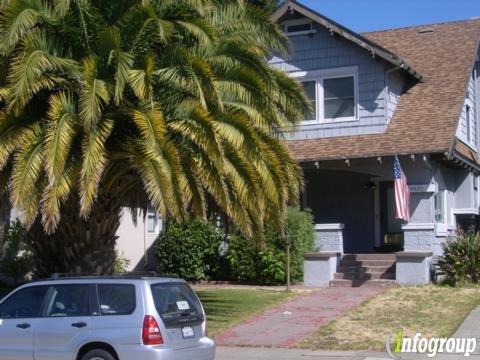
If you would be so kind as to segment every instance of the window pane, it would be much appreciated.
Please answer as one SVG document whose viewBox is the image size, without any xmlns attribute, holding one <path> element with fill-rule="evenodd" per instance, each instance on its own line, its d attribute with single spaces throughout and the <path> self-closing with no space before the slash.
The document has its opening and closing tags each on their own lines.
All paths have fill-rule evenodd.
<svg viewBox="0 0 480 360">
<path fill-rule="evenodd" d="M 467 140 L 470 141 L 471 141 L 471 111 L 470 106 L 467 105 L 466 108 L 466 124 Z"/>
<path fill-rule="evenodd" d="M 310 100 L 311 106 L 312 111 L 306 115 L 306 119 L 304 120 L 316 120 L 316 81 L 305 81 L 307 82 L 302 82 L 303 87 L 307 97 Z"/>
<path fill-rule="evenodd" d="M 355 103 L 353 98 L 346 98 L 344 99 L 335 99 L 325 100 L 324 116 L 326 119 L 330 119 L 346 117 L 355 117 Z"/>
<path fill-rule="evenodd" d="M 132 285 L 110 284 L 98 285 L 99 301 L 102 315 L 127 315 L 132 313 L 135 308 L 135 287 Z"/>
<path fill-rule="evenodd" d="M 287 32 L 292 32 L 307 31 L 311 30 L 312 26 L 311 22 L 306 24 L 292 25 L 287 25 Z"/>
<path fill-rule="evenodd" d="M 150 233 L 155 233 L 156 230 L 157 220 L 155 215 L 150 215 L 149 213 L 147 221 L 147 231 Z"/>
<path fill-rule="evenodd" d="M 11 296 L 0 305 L 0 319 L 17 318 L 30 318 L 39 317 L 41 308 L 48 287 L 42 286 L 44 287 L 30 287 L 17 292 Z"/>
<path fill-rule="evenodd" d="M 64 286 L 53 286 L 53 297 L 47 308 L 46 316 L 51 317 L 65 317 L 88 316 L 90 315 L 89 306 L 89 285 L 66 285 Z"/>
<path fill-rule="evenodd" d="M 444 190 L 439 190 L 435 195 L 434 199 L 435 205 L 435 221 L 438 223 L 444 223 Z"/>
<path fill-rule="evenodd" d="M 169 283 L 167 284 L 160 284 L 152 285 L 152 293 L 156 309 L 161 316 L 164 322 L 167 327 L 173 327 L 181 325 L 191 325 L 203 322 L 203 316 L 200 305 L 195 295 L 189 286 L 183 283 Z"/>
<path fill-rule="evenodd" d="M 346 98 L 354 98 L 354 77 L 344 77 L 346 78 L 341 78 L 325 79 L 323 85 L 324 83 L 324 95 L 325 99 Z"/>
</svg>

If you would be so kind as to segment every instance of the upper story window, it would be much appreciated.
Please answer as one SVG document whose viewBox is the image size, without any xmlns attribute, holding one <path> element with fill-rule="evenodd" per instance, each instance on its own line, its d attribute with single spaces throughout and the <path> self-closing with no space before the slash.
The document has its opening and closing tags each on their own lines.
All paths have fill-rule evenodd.
<svg viewBox="0 0 480 360">
<path fill-rule="evenodd" d="M 356 68 L 343 68 L 341 69 L 323 70 L 314 72 L 293 74 L 293 76 L 298 77 L 304 88 L 305 93 L 310 101 L 312 109 L 311 113 L 306 116 L 304 124 L 326 123 L 340 121 L 350 121 L 358 119 L 358 78 Z"/>
<path fill-rule="evenodd" d="M 160 232 L 161 221 L 153 206 L 149 205 L 147 211 L 147 233 L 152 234 L 159 234 Z"/>
<path fill-rule="evenodd" d="M 353 76 L 348 77 L 325 79 L 323 83 L 324 91 L 324 119 L 350 118 L 356 118 L 355 107 L 355 80 Z"/>
</svg>

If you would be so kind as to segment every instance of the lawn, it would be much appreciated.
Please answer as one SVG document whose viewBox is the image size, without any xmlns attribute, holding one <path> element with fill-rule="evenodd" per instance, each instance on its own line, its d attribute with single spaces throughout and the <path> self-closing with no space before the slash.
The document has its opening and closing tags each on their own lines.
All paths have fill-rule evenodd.
<svg viewBox="0 0 480 360">
<path fill-rule="evenodd" d="M 207 315 L 209 335 L 214 335 L 268 308 L 278 304 L 295 295 L 292 293 L 274 291 L 244 289 L 239 290 L 233 289 L 209 289 L 207 290 L 198 290 L 197 293 L 201 299 Z"/>
<path fill-rule="evenodd" d="M 431 286 L 403 288 L 393 288 L 369 300 L 342 316 L 319 329 L 314 335 L 300 343 L 299 347 L 318 350 L 371 350 L 384 351 L 386 336 L 392 332 L 403 329 L 406 336 L 413 336 L 417 331 L 428 337 L 444 337 L 452 335 L 470 312 L 480 304 L 480 288 L 455 288 Z"/>
</svg>

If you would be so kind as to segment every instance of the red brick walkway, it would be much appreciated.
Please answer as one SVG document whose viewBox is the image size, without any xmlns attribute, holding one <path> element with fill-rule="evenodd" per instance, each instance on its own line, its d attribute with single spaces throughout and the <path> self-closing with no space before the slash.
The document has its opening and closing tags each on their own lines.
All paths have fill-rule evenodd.
<svg viewBox="0 0 480 360">
<path fill-rule="evenodd" d="M 249 346 L 272 347 L 292 347 L 297 342 L 303 339 L 325 324 L 336 318 L 364 301 L 383 291 L 383 288 L 373 287 L 341 288 L 328 287 L 305 295 L 301 295 L 265 312 L 222 333 L 215 337 L 216 343 L 222 346 Z"/>
</svg>

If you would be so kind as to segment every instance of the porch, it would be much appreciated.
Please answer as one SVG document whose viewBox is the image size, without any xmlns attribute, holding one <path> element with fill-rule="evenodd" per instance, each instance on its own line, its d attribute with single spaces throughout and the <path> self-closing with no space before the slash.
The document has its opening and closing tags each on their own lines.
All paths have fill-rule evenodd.
<svg viewBox="0 0 480 360">
<path fill-rule="evenodd" d="M 305 208 L 311 209 L 316 225 L 315 253 L 305 256 L 305 283 L 313 285 L 358 286 L 365 284 L 384 286 L 389 286 L 397 282 L 403 284 L 422 284 L 430 281 L 430 266 L 435 239 L 435 214 L 432 204 L 436 186 L 431 184 L 432 174 L 422 161 L 415 162 L 409 159 L 402 163 L 408 173 L 409 181 L 420 185 L 411 185 L 411 199 L 410 210 L 412 217 L 409 223 L 395 218 L 395 199 L 393 173 L 390 159 L 360 159 L 353 164 L 337 161 L 326 162 L 303 168 L 306 184 L 302 198 L 302 203 Z"/>
</svg>

